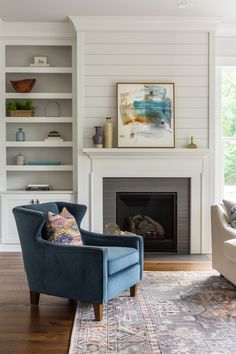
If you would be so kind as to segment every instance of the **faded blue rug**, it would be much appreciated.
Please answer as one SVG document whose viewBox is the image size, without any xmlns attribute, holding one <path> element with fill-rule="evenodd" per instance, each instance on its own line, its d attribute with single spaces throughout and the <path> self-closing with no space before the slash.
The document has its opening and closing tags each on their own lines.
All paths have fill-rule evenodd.
<svg viewBox="0 0 236 354">
<path fill-rule="evenodd" d="M 145 276 L 138 289 L 138 298 L 130 298 L 127 291 L 116 299 L 110 301 L 104 310 L 104 318 L 102 322 L 95 322 L 93 310 L 91 305 L 78 305 L 73 328 L 69 354 L 91 353 L 108 354 L 123 353 L 156 354 L 160 353 L 167 354 L 186 353 L 197 354 L 218 353 L 227 354 L 236 354 L 236 288 L 225 279 L 220 277 L 217 272 L 145 272 Z"/>
</svg>

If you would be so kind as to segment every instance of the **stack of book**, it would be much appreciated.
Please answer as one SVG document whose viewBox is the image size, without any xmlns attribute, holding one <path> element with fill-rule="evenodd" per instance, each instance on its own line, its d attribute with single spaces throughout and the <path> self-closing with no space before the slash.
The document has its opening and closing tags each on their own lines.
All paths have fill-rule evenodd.
<svg viewBox="0 0 236 354">
<path fill-rule="evenodd" d="M 47 142 L 52 142 L 63 141 L 63 139 L 60 134 L 56 131 L 51 131 L 50 133 L 49 131 L 48 137 L 44 140 Z"/>
</svg>

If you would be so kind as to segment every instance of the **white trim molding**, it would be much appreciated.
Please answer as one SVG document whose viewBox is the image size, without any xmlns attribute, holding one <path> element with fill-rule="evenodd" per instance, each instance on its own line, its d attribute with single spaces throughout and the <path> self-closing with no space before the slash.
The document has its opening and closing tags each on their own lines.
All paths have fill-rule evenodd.
<svg viewBox="0 0 236 354">
<path fill-rule="evenodd" d="M 223 19 L 219 17 L 180 17 L 170 16 L 172 17 L 156 16 L 69 16 L 69 18 L 74 25 L 76 30 L 81 32 L 96 31 L 140 31 L 144 32 L 151 31 L 214 31 L 216 28 Z"/>
<path fill-rule="evenodd" d="M 20 39 L 27 38 L 57 38 L 61 39 L 66 38 L 71 38 L 75 37 L 75 32 L 73 27 L 70 22 L 66 23 L 51 23 L 29 22 L 8 22 L 0 21 L 0 38 L 16 38 Z"/>
<path fill-rule="evenodd" d="M 203 149 L 175 148 L 171 149 L 165 148 L 161 149 L 151 148 L 100 148 L 102 149 L 96 148 L 84 148 L 83 151 L 85 153 L 92 159 L 103 159 L 112 158 L 121 159 L 125 158 L 126 159 L 143 158 L 147 159 L 160 158 L 168 159 L 179 158 L 185 158 L 187 157 L 193 159 L 198 158 L 202 158 L 209 153 L 209 149 Z"/>
</svg>

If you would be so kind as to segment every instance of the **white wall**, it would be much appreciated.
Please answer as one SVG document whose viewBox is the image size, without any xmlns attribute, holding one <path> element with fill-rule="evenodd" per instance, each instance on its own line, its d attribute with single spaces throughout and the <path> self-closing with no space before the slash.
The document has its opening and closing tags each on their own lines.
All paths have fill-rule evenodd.
<svg viewBox="0 0 236 354">
<path fill-rule="evenodd" d="M 236 59 L 236 35 L 234 36 L 230 36 L 230 37 L 223 34 L 218 34 L 218 36 L 216 38 L 216 56 L 217 58 L 228 57 L 235 57 Z"/>
<path fill-rule="evenodd" d="M 176 99 L 175 103 L 176 121 L 176 147 L 185 147 L 190 141 L 190 135 L 194 136 L 199 147 L 208 148 L 208 60 L 208 32 L 156 32 L 84 32 L 83 64 L 84 82 L 84 147 L 92 147 L 92 136 L 94 132 L 94 126 L 103 124 L 106 116 L 111 116 L 116 129 L 116 82 L 174 82 L 176 86 Z"/>
</svg>

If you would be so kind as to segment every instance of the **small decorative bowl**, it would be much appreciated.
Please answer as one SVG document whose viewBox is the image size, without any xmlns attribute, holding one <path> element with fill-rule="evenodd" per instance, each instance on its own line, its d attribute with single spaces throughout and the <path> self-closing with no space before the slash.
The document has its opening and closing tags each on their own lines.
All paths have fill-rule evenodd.
<svg viewBox="0 0 236 354">
<path fill-rule="evenodd" d="M 36 79 L 25 79 L 23 80 L 18 80 L 16 81 L 10 80 L 16 92 L 21 93 L 26 93 L 31 92 L 32 89 L 36 81 Z"/>
</svg>

